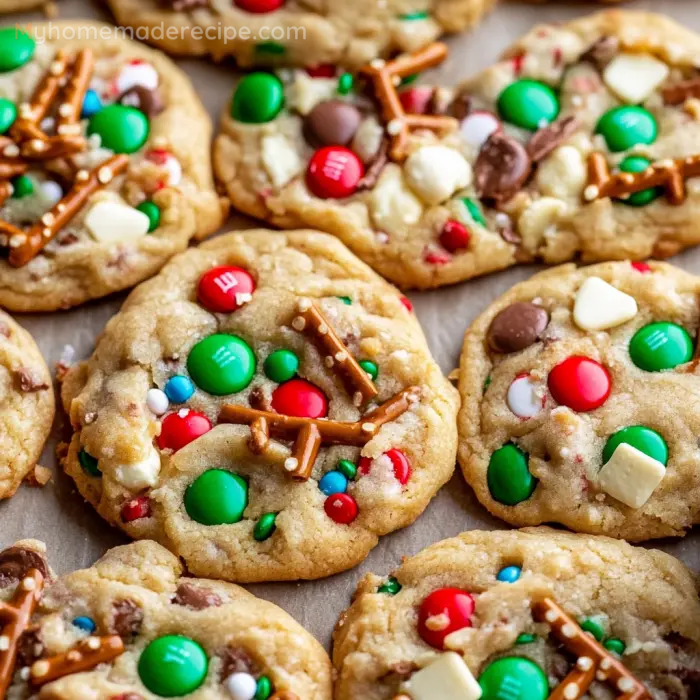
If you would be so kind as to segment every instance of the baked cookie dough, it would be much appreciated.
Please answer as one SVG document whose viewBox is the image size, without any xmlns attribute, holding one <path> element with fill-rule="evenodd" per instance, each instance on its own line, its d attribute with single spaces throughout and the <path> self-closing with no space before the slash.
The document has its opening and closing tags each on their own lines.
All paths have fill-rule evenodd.
<svg viewBox="0 0 700 700">
<path fill-rule="evenodd" d="M 51 4 L 51 0 L 0 0 L 0 14 L 19 12 L 24 12 L 39 8 L 47 8 Z"/>
<path fill-rule="evenodd" d="M 459 388 L 462 398 L 459 459 L 465 476 L 482 503 L 496 516 L 518 526 L 558 522 L 576 531 L 620 537 L 632 541 L 681 535 L 700 520 L 700 477 L 697 468 L 700 413 L 696 347 L 700 321 L 698 307 L 700 278 L 663 263 L 615 262 L 580 268 L 566 264 L 516 285 L 479 316 L 466 333 L 460 364 Z"/>
<path fill-rule="evenodd" d="M 529 700 L 595 698 L 623 698 L 645 700 L 692 700 L 700 687 L 700 602 L 694 576 L 677 560 L 661 551 L 638 548 L 607 538 L 565 534 L 545 527 L 509 532 L 469 532 L 431 546 L 407 560 L 388 579 L 368 574 L 360 583 L 352 606 L 341 617 L 334 634 L 335 700 L 479 700 Z"/>
<path fill-rule="evenodd" d="M 215 174 L 235 208 L 283 227 L 309 226 L 332 233 L 381 274 L 401 287 L 434 288 L 528 261 L 559 263 L 578 257 L 586 261 L 669 256 L 700 241 L 698 220 L 700 155 L 700 37 L 664 17 L 647 13 L 610 10 L 560 25 L 539 25 L 509 50 L 504 59 L 457 88 L 412 84 L 412 76 L 444 59 L 447 48 L 438 43 L 388 63 L 373 61 L 355 76 L 320 77 L 301 70 L 276 75 L 253 73 L 238 83 L 229 109 L 223 114 L 214 152 Z"/>
<path fill-rule="evenodd" d="M 24 540 L 0 552 L 0 609 L 4 613 L 0 626 L 5 644 L 0 648 L 0 696 L 10 698 L 136 700 L 173 696 L 214 700 L 331 700 L 330 661 L 320 644 L 284 611 L 235 585 L 187 577 L 178 558 L 154 542 L 146 541 L 112 549 L 89 568 L 54 579 L 47 565 L 44 544 L 35 540 Z"/>
<path fill-rule="evenodd" d="M 14 494 L 22 481 L 37 464 L 51 428 L 55 411 L 55 402 L 51 376 L 39 349 L 30 334 L 22 328 L 8 315 L 0 310 L 0 499 L 8 498 Z"/>
<path fill-rule="evenodd" d="M 117 21 L 139 32 L 138 36 L 168 52 L 179 55 L 211 55 L 216 61 L 231 56 L 243 67 L 258 65 L 286 65 L 307 66 L 325 73 L 336 65 L 358 67 L 375 58 L 424 47 L 445 32 L 458 32 L 475 25 L 497 0 L 359 0 L 355 2 L 344 0 L 174 0 L 107 0 Z"/>
<path fill-rule="evenodd" d="M 211 179 L 209 153 L 210 126 L 208 116 L 185 75 L 165 56 L 119 36 L 112 26 L 87 22 L 32 24 L 35 39 L 13 27 L 0 28 L 0 285 L 0 305 L 15 311 L 47 311 L 68 307 L 124 289 L 154 274 L 169 258 L 186 247 L 190 238 L 204 236 L 216 229 L 222 220 L 222 210 Z"/>
<path fill-rule="evenodd" d="M 136 289 L 101 337 L 91 359 L 70 369 L 63 386 L 63 402 L 75 431 L 63 465 L 83 495 L 103 517 L 133 537 L 156 539 L 177 554 L 193 574 L 245 582 L 319 578 L 359 564 L 383 535 L 413 523 L 454 470 L 458 397 L 435 363 L 408 302 L 330 236 L 309 231 L 282 233 L 254 231 L 225 235 L 175 258 L 158 276 Z"/>
</svg>

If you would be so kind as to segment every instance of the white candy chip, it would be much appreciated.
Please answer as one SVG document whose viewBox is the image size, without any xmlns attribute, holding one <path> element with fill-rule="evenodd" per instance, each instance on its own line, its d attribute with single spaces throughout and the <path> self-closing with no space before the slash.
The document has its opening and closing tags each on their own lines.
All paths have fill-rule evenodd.
<svg viewBox="0 0 700 700">
<path fill-rule="evenodd" d="M 606 67 L 603 72 L 603 79 L 608 88 L 627 104 L 638 104 L 644 102 L 667 77 L 669 73 L 669 66 L 649 54 L 641 53 L 622 53 L 613 59 Z"/>
<path fill-rule="evenodd" d="M 506 400 L 509 408 L 514 414 L 520 418 L 527 419 L 534 417 L 542 410 L 542 400 L 538 393 L 539 388 L 529 375 L 522 375 L 517 377 L 511 384 L 507 392 Z"/>
<path fill-rule="evenodd" d="M 402 172 L 398 167 L 390 166 L 385 168 L 376 185 L 371 192 L 369 200 L 369 206 L 372 218 L 377 228 L 388 231 L 402 231 L 406 225 L 412 225 L 419 221 L 423 212 L 423 206 L 420 201 L 406 185 Z"/>
<path fill-rule="evenodd" d="M 475 110 L 462 120 L 460 127 L 460 133 L 464 140 L 472 146 L 478 151 L 492 134 L 501 130 L 501 124 L 498 118 L 490 112 L 481 110 Z"/>
<path fill-rule="evenodd" d="M 110 201 L 100 201 L 93 205 L 85 216 L 85 224 L 90 233 L 95 240 L 106 243 L 114 243 L 138 238 L 145 235 L 148 231 L 150 223 L 149 217 L 137 210 L 126 205 Z"/>
<path fill-rule="evenodd" d="M 414 700 L 478 700 L 482 694 L 481 688 L 461 656 L 454 652 L 445 652 L 428 666 L 413 674 L 408 681 L 402 684 L 401 690 L 409 695 Z"/>
<path fill-rule="evenodd" d="M 60 201 L 63 197 L 63 191 L 60 185 L 56 181 L 48 180 L 40 183 L 40 191 L 45 201 L 52 207 Z"/>
<path fill-rule="evenodd" d="M 239 672 L 229 676 L 224 680 L 224 685 L 230 697 L 234 700 L 252 700 L 256 692 L 257 686 L 254 676 L 244 672 Z"/>
<path fill-rule="evenodd" d="M 299 174 L 302 169 L 301 159 L 289 140 L 282 134 L 271 134 L 264 137 L 261 144 L 261 159 L 273 185 L 277 188 L 281 188 Z"/>
<path fill-rule="evenodd" d="M 139 86 L 149 90 L 154 90 L 158 87 L 159 79 L 158 73 L 151 64 L 141 61 L 134 61 L 127 64 L 120 72 L 116 80 L 116 87 L 120 94 L 134 87 Z"/>
<path fill-rule="evenodd" d="M 600 278 L 596 277 L 589 277 L 580 287 L 576 296 L 573 314 L 576 325 L 583 330 L 598 331 L 616 327 L 632 319 L 638 313 L 638 308 L 635 298 L 619 290 Z"/>
<path fill-rule="evenodd" d="M 609 461 L 603 466 L 598 475 L 598 482 L 601 489 L 611 496 L 632 508 L 638 509 L 646 503 L 665 475 L 665 468 L 663 464 L 630 445 L 622 442 L 615 450 Z"/>
<path fill-rule="evenodd" d="M 466 160 L 457 150 L 440 145 L 422 147 L 413 153 L 406 161 L 404 168 L 406 179 L 412 190 L 425 202 L 432 205 L 437 205 L 447 200 L 457 191 L 468 186 L 472 180 L 472 168 Z"/>
<path fill-rule="evenodd" d="M 148 389 L 146 402 L 149 409 L 156 415 L 162 415 L 169 409 L 169 401 L 166 395 L 162 390 L 155 388 Z"/>
<path fill-rule="evenodd" d="M 148 456 L 140 462 L 133 464 L 121 465 L 117 466 L 114 472 L 117 481 L 130 490 L 155 486 L 161 467 L 160 456 L 158 452 L 155 448 L 151 448 Z"/>
</svg>

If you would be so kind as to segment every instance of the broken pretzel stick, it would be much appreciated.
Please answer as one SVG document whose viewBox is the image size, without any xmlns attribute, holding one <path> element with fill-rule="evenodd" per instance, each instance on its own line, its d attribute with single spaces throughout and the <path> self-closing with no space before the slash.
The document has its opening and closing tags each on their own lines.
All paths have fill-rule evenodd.
<svg viewBox="0 0 700 700">
<path fill-rule="evenodd" d="M 91 636 L 82 641 L 74 648 L 66 652 L 50 657 L 37 660 L 31 665 L 29 680 L 32 687 L 38 687 L 69 675 L 93 669 L 100 664 L 112 661 L 124 652 L 124 645 L 122 639 L 117 635 L 102 637 Z"/>
<path fill-rule="evenodd" d="M 396 419 L 410 408 L 410 403 L 417 400 L 419 388 L 410 387 L 400 392 L 355 422 L 346 422 L 288 416 L 234 404 L 224 405 L 219 415 L 219 422 L 251 426 L 251 452 L 262 454 L 268 446 L 270 436 L 293 441 L 292 455 L 285 461 L 284 468 L 295 480 L 306 481 L 310 476 L 318 451 L 322 445 L 340 445 L 363 446 L 375 436 L 381 426 Z"/>
<path fill-rule="evenodd" d="M 408 156 L 406 148 L 410 132 L 417 129 L 424 129 L 441 133 L 453 131 L 457 128 L 458 122 L 454 117 L 405 113 L 396 88 L 400 83 L 402 78 L 410 76 L 441 63 L 447 55 L 447 45 L 436 42 L 414 53 L 401 56 L 392 61 L 387 62 L 378 58 L 359 72 L 372 81 L 375 94 L 382 110 L 382 115 L 391 140 L 390 157 L 396 161 L 402 161 Z"/>
<path fill-rule="evenodd" d="M 38 223 L 34 224 L 28 231 L 12 236 L 9 241 L 10 250 L 9 261 L 12 266 L 17 267 L 23 266 L 32 260 L 60 231 L 78 212 L 92 194 L 111 183 L 114 177 L 126 170 L 130 161 L 127 155 L 121 154 L 112 157 L 91 171 L 82 170 L 78 172 L 72 188 L 51 210 L 43 215 Z"/>
<path fill-rule="evenodd" d="M 670 105 L 678 105 L 683 103 L 687 100 L 693 98 L 700 98 L 700 77 L 696 77 L 670 85 L 664 88 L 661 93 L 665 104 Z"/>
<path fill-rule="evenodd" d="M 60 136 L 81 136 L 81 128 L 79 122 L 83 101 L 92 75 L 94 62 L 92 50 L 86 49 L 80 51 L 75 58 L 71 67 L 72 74 L 71 78 L 63 89 L 60 103 L 57 110 L 56 133 Z"/>
<path fill-rule="evenodd" d="M 651 700 L 651 696 L 641 682 L 637 680 L 625 666 L 590 635 L 583 631 L 579 625 L 556 603 L 549 597 L 533 604 L 533 615 L 536 621 L 548 623 L 552 634 L 565 648 L 576 656 L 576 668 L 549 694 L 549 700 L 577 700 L 583 696 L 593 681 L 597 680 L 604 683 L 618 693 L 616 697 L 620 700 Z"/>
<path fill-rule="evenodd" d="M 319 308 L 308 299 L 300 299 L 297 306 L 298 312 L 292 322 L 292 327 L 308 336 L 314 343 L 323 357 L 325 364 L 330 368 L 335 368 L 341 376 L 355 405 L 360 406 L 376 396 L 378 391 L 372 380 L 355 359 L 331 327 Z"/>
<path fill-rule="evenodd" d="M 18 645 L 21 635 L 29 626 L 31 618 L 43 591 L 44 578 L 41 572 L 36 569 L 31 569 L 23 579 L 19 582 L 12 601 L 7 603 L 0 601 L 0 697 L 4 698 L 13 677 L 18 651 Z"/>
</svg>

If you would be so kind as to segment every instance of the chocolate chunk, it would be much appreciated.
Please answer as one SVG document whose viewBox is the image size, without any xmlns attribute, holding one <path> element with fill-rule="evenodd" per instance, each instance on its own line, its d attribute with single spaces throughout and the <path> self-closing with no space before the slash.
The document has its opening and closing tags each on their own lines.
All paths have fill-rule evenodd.
<svg viewBox="0 0 700 700">
<path fill-rule="evenodd" d="M 0 552 L 0 587 L 4 587 L 15 584 L 26 576 L 31 569 L 36 569 L 43 575 L 45 579 L 49 579 L 49 571 L 47 563 L 44 557 L 39 553 L 33 550 L 21 547 L 14 546 Z"/>
<path fill-rule="evenodd" d="M 36 660 L 41 657 L 45 649 L 39 628 L 31 628 L 24 631 L 18 640 L 17 649 L 17 662 L 20 667 L 29 666 Z"/>
<path fill-rule="evenodd" d="M 535 304 L 524 302 L 517 302 L 500 311 L 490 324 L 487 336 L 489 345 L 492 350 L 499 353 L 510 353 L 520 351 L 532 345 L 540 339 L 549 322 L 548 312 Z"/>
<path fill-rule="evenodd" d="M 117 602 L 113 606 L 113 612 L 112 631 L 123 638 L 127 638 L 135 635 L 139 632 L 144 616 L 142 608 L 136 603 L 128 598 Z"/>
<path fill-rule="evenodd" d="M 48 389 L 48 384 L 44 381 L 39 372 L 27 367 L 21 367 L 13 373 L 21 391 L 27 393 L 32 393 Z"/>
<path fill-rule="evenodd" d="M 306 138 L 312 145 L 317 147 L 333 145 L 348 145 L 356 133 L 362 119 L 360 112 L 354 105 L 337 100 L 331 100 L 318 103 L 305 118 L 304 129 Z"/>
<path fill-rule="evenodd" d="M 157 89 L 155 90 L 148 89 L 140 85 L 136 85 L 127 90 L 119 96 L 118 101 L 120 104 L 138 109 L 150 118 L 159 115 L 164 109 L 164 103 Z"/>
<path fill-rule="evenodd" d="M 271 411 L 272 407 L 270 401 L 266 396 L 264 390 L 261 386 L 253 386 L 249 394 L 248 400 L 251 407 L 258 410 Z"/>
<path fill-rule="evenodd" d="M 360 180 L 358 184 L 358 190 L 371 189 L 375 186 L 384 168 L 388 162 L 389 143 L 388 139 L 382 139 L 379 149 L 368 164 L 364 175 Z"/>
<path fill-rule="evenodd" d="M 693 77 L 693 78 L 672 84 L 663 88 L 661 92 L 665 104 L 670 105 L 678 105 L 684 103 L 687 99 L 700 97 L 700 77 Z"/>
<path fill-rule="evenodd" d="M 619 50 L 619 41 L 617 37 L 611 36 L 602 36 L 591 45 L 580 57 L 580 62 L 587 62 L 591 63 L 600 69 L 604 68 L 615 56 Z"/>
<path fill-rule="evenodd" d="M 200 610 L 212 607 L 219 607 L 222 603 L 221 598 L 215 593 L 209 589 L 202 587 L 195 586 L 186 582 L 182 582 L 178 587 L 175 595 L 172 600 L 173 604 L 189 607 L 196 610 Z"/>
<path fill-rule="evenodd" d="M 536 163 L 542 160 L 569 138 L 578 128 L 578 123 L 575 117 L 571 116 L 555 122 L 537 130 L 530 139 L 526 148 L 528 154 L 533 162 Z"/>
<path fill-rule="evenodd" d="M 461 93 L 456 96 L 449 108 L 449 114 L 460 121 L 470 114 L 471 110 L 471 97 L 465 93 Z"/>
<path fill-rule="evenodd" d="M 514 139 L 503 134 L 494 132 L 482 147 L 474 167 L 475 187 L 480 197 L 500 203 L 505 202 L 517 193 L 528 179 L 532 168 L 532 164 L 525 148 Z"/>
<path fill-rule="evenodd" d="M 256 675 L 257 668 L 255 663 L 246 651 L 239 647 L 226 647 L 219 655 L 221 659 L 221 667 L 220 676 L 222 680 L 234 673 L 247 673 L 252 675 Z"/>
</svg>

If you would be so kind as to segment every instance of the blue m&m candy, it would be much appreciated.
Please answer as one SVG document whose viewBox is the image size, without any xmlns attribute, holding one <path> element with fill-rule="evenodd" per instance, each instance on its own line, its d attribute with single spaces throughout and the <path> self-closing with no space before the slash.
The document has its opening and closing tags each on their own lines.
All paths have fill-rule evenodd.
<svg viewBox="0 0 700 700">
<path fill-rule="evenodd" d="M 102 102 L 96 91 L 91 89 L 86 91 L 83 102 L 81 113 L 81 118 L 89 118 L 91 117 L 102 109 Z"/>
<path fill-rule="evenodd" d="M 194 386 L 192 382 L 188 377 L 181 375 L 176 375 L 167 380 L 164 391 L 168 399 L 173 403 L 184 403 L 194 394 Z"/>
<path fill-rule="evenodd" d="M 347 489 L 348 481 L 346 477 L 339 471 L 331 471 L 326 473 L 319 482 L 319 488 L 327 497 L 338 493 L 345 493 Z"/>
<path fill-rule="evenodd" d="M 514 583 L 520 578 L 521 574 L 521 568 L 518 566 L 513 565 L 502 568 L 497 575 L 497 580 L 500 582 Z"/>
<path fill-rule="evenodd" d="M 96 629 L 96 624 L 90 617 L 84 616 L 80 616 L 73 619 L 72 624 L 79 629 L 84 631 L 89 634 L 93 634 Z"/>
</svg>

